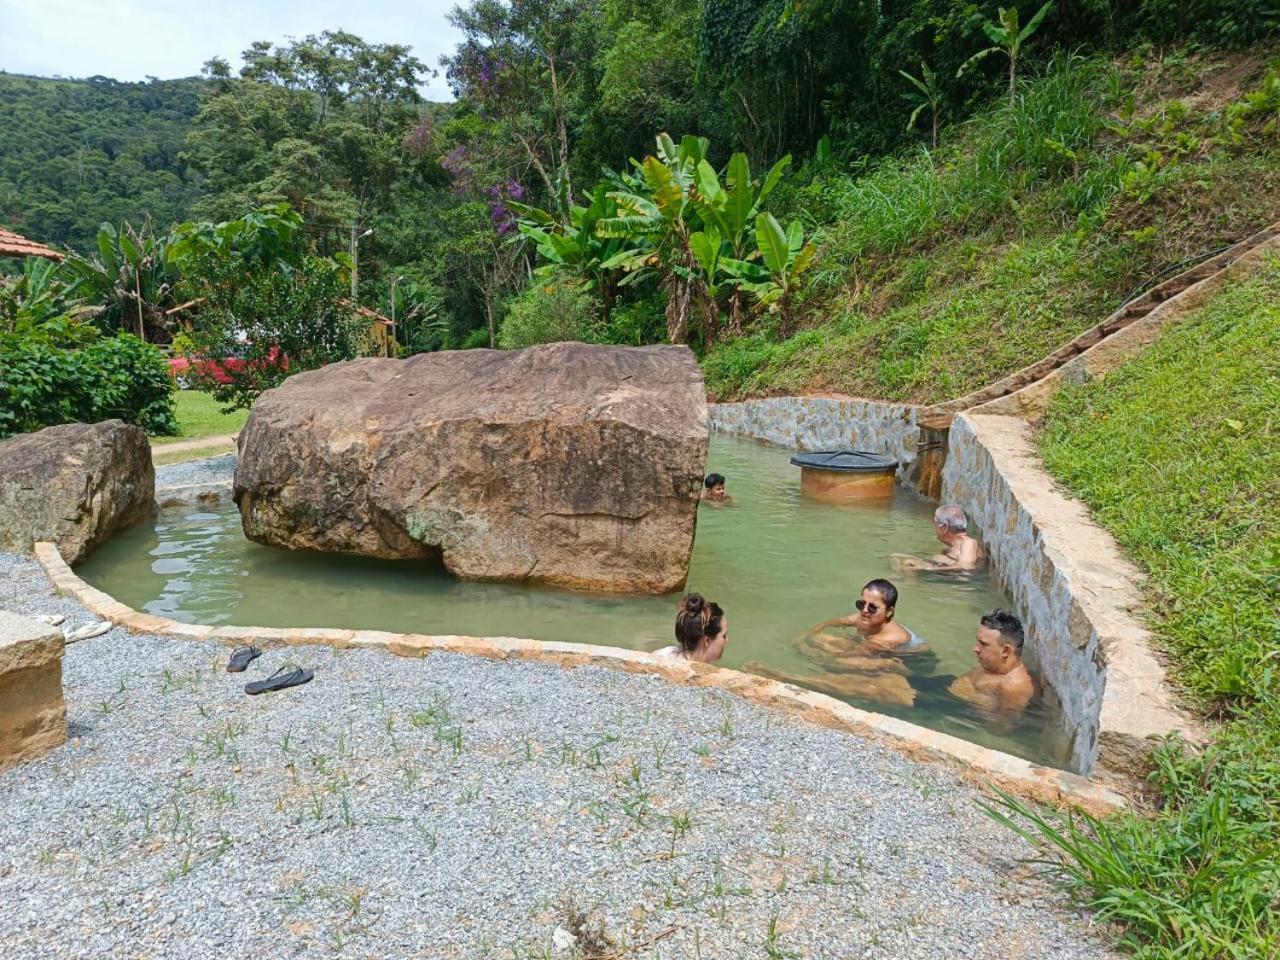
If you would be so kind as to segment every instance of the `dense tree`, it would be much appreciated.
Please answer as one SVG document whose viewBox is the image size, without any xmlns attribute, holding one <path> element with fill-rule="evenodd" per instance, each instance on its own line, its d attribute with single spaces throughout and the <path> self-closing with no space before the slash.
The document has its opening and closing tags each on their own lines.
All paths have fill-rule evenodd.
<svg viewBox="0 0 1280 960">
<path fill-rule="evenodd" d="M 200 179 L 181 162 L 180 153 L 204 84 L 198 79 L 125 83 L 98 76 L 84 80 L 43 79 L 0 73 L 0 222 L 43 242 L 61 244 L 83 252 L 93 249 L 100 223 L 128 221 L 140 224 L 150 219 L 161 231 L 187 216 L 201 191 Z"/>
</svg>

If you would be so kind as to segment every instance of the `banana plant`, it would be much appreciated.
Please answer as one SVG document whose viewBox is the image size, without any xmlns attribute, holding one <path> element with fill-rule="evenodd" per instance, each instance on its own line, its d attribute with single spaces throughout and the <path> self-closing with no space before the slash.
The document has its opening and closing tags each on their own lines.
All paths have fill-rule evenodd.
<svg viewBox="0 0 1280 960">
<path fill-rule="evenodd" d="M 619 212 L 617 200 L 609 195 L 609 184 L 601 183 L 589 194 L 591 202 L 589 206 L 573 205 L 570 209 L 568 223 L 562 223 L 545 210 L 510 201 L 506 204 L 519 218 L 517 225 L 520 233 L 533 243 L 538 253 L 552 269 L 566 269 L 582 278 L 588 288 L 596 290 L 601 298 L 604 321 L 608 321 L 620 286 L 629 280 L 634 280 L 644 265 L 647 248 L 628 237 L 602 236 L 596 230 L 602 220 L 616 218 Z"/>
<path fill-rule="evenodd" d="M 1009 59 L 1009 98 L 1012 105 L 1016 98 L 1016 75 L 1023 45 L 1035 33 L 1052 7 L 1053 0 L 1047 0 L 1024 26 L 1020 27 L 1020 17 L 1016 7 L 998 8 L 997 21 L 984 20 L 982 28 L 994 45 L 972 55 L 957 70 L 956 77 L 959 78 L 972 66 L 993 53 L 1003 53 Z"/>
<path fill-rule="evenodd" d="M 144 341 L 147 327 L 157 330 L 166 327 L 165 307 L 172 298 L 175 278 L 167 259 L 165 246 L 150 233 L 144 235 L 126 223 L 120 231 L 108 223 L 102 223 L 97 238 L 98 255 L 89 259 L 74 254 L 63 261 L 62 268 L 69 279 L 70 292 L 90 305 L 95 322 L 105 330 L 132 326 Z"/>
<path fill-rule="evenodd" d="M 898 73 L 913 85 L 916 91 L 903 94 L 903 98 L 916 105 L 908 121 L 906 129 L 910 131 L 914 129 L 917 121 L 921 114 L 927 107 L 932 113 L 932 132 L 931 143 L 933 148 L 937 149 L 939 117 L 942 100 L 942 91 L 935 74 L 925 62 L 921 61 L 921 76 L 917 77 L 903 70 Z"/>
<path fill-rule="evenodd" d="M 677 146 L 668 134 L 662 132 L 656 139 L 656 154 L 633 162 L 634 172 L 622 175 L 617 188 L 607 193 L 617 204 L 618 216 L 601 218 L 596 225 L 596 233 L 602 237 L 629 240 L 638 245 L 647 244 L 652 251 L 645 259 L 646 265 L 656 266 L 660 270 L 668 300 L 666 314 L 669 341 L 680 344 L 688 339 L 690 318 L 698 288 L 699 266 L 690 246 L 690 235 L 698 217 L 692 199 L 699 165 L 706 160 L 708 139 L 686 135 Z"/>
<path fill-rule="evenodd" d="M 714 229 L 727 248 L 724 254 L 734 260 L 745 260 L 749 253 L 752 225 L 760 213 L 762 204 L 781 180 L 793 159 L 788 153 L 772 166 L 758 188 L 752 179 L 748 159 L 744 153 L 734 153 L 725 169 L 725 185 L 721 185 L 720 176 L 704 158 L 699 162 L 696 169 L 694 205 L 702 221 Z M 735 286 L 730 298 L 730 332 L 740 334 L 742 327 L 741 291 Z M 707 286 L 716 286 L 714 277 Z"/>
<path fill-rule="evenodd" d="M 781 313 L 781 336 L 788 337 L 794 333 L 794 297 L 799 287 L 799 279 L 812 265 L 815 249 L 812 243 L 806 242 L 801 224 L 793 221 L 785 230 L 771 213 L 763 212 L 755 218 L 755 234 L 761 262 L 736 260 L 724 261 L 724 266 L 733 276 L 738 286 L 756 296 L 760 305 Z"/>
</svg>

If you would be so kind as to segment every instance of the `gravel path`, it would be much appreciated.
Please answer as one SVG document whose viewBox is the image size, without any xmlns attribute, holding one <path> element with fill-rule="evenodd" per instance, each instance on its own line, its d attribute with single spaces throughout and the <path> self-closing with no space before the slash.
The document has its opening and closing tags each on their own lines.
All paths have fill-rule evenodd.
<svg viewBox="0 0 1280 960">
<path fill-rule="evenodd" d="M 811 727 L 716 691 L 676 687 L 650 677 L 440 654 L 415 662 L 375 652 L 300 648 L 269 652 L 242 677 L 224 673 L 225 647 L 116 631 L 68 648 L 63 668 L 71 741 L 52 755 L 0 775 L 0 957 L 81 958 L 543 958 L 976 958 L 1070 960 L 1111 956 L 1101 939 L 1018 860 L 1030 852 L 976 809 L 977 794 L 942 767 L 916 764 L 856 736 Z M 75 602 L 55 597 L 34 562 L 0 554 L 0 607 L 23 613 L 62 611 L 85 620 Z M 317 670 L 312 684 L 277 694 L 246 698 L 241 684 L 292 660 Z"/>
<path fill-rule="evenodd" d="M 236 457 L 235 453 L 156 467 L 156 487 L 162 488 L 231 480 L 234 472 Z"/>
</svg>

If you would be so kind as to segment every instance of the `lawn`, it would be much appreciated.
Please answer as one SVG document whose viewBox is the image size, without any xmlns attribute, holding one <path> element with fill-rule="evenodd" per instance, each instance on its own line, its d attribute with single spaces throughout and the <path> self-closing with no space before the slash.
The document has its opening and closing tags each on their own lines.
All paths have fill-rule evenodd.
<svg viewBox="0 0 1280 960">
<path fill-rule="evenodd" d="M 179 390 L 176 400 L 176 415 L 179 426 L 179 433 L 171 437 L 157 437 L 152 440 L 153 444 L 163 445 L 196 438 L 218 436 L 237 433 L 243 426 L 248 416 L 248 410 L 237 410 L 229 414 L 223 413 L 220 404 L 209 394 L 193 390 Z"/>
<path fill-rule="evenodd" d="M 1134 814 L 1104 822 L 1052 820 L 1011 802 L 1022 828 L 1065 855 L 1069 882 L 1102 917 L 1126 923 L 1129 943 L 1141 957 L 1187 960 L 1280 957 L 1280 661 L 1280 364 L 1280 256 L 1255 275 L 1226 289 L 1193 317 L 1169 331 L 1156 345 L 1105 380 L 1066 389 L 1053 404 L 1041 441 L 1049 471 L 1085 502 L 1150 578 L 1145 586 L 1150 626 L 1169 659 L 1173 675 L 1216 727 L 1210 744 L 1198 754 L 1172 743 L 1160 751 L 1152 778 L 1160 808 L 1151 819 Z"/>
</svg>

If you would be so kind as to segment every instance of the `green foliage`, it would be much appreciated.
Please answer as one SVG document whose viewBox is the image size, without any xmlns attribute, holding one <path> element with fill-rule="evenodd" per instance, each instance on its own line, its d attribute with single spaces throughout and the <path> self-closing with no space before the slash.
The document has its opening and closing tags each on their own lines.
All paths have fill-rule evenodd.
<svg viewBox="0 0 1280 960">
<path fill-rule="evenodd" d="M 771 342 L 773 331 L 757 326 L 750 345 L 716 344 L 705 358 L 709 389 L 722 400 L 760 393 L 826 391 L 932 403 L 962 395 L 1042 357 L 1099 320 L 1169 267 L 1237 240 L 1280 217 L 1280 142 L 1266 132 L 1276 115 L 1265 104 L 1275 71 L 1255 67 L 1238 102 L 1187 109 L 1174 95 L 1201 87 L 1199 72 L 1219 70 L 1219 59 L 1180 60 L 1157 70 L 1143 62 L 1139 100 L 1132 95 L 1138 77 L 1103 61 L 1063 57 L 1034 81 L 1020 81 L 1017 102 L 1003 102 L 963 125 L 941 149 L 874 165 L 860 177 L 824 169 L 782 198 L 789 209 L 820 225 L 815 261 L 797 301 L 797 326 L 821 329 L 820 341 L 799 352 Z M 1244 118 L 1236 103 L 1261 104 Z"/>
<path fill-rule="evenodd" d="M 1271 260 L 1264 275 L 1232 288 L 1194 317 L 1171 328 L 1155 346 L 1097 386 L 1067 389 L 1056 402 L 1043 435 L 1046 464 L 1070 488 L 1090 504 L 1095 514 L 1150 573 L 1158 597 L 1159 635 L 1177 656 L 1186 685 L 1220 709 L 1262 698 L 1266 690 L 1260 686 L 1280 637 L 1280 582 L 1274 562 L 1280 553 L 1280 377 L 1280 261 Z"/>
<path fill-rule="evenodd" d="M 14 334 L 0 334 L 0 437 L 69 422 L 96 422 L 116 417 L 138 425 L 156 435 L 176 432 L 173 406 L 174 385 L 163 353 L 129 334 L 101 339 L 77 349 L 64 349 L 41 340 Z"/>
<path fill-rule="evenodd" d="M 184 279 L 184 292 L 202 300 L 188 334 L 195 382 L 228 407 L 249 407 L 260 393 L 280 384 L 288 375 L 357 356 L 364 325 L 346 298 L 347 274 L 340 264 L 326 258 L 303 255 L 293 267 L 247 271 L 239 256 L 205 256 Z M 200 360 L 215 362 L 232 357 L 236 361 L 221 364 L 231 382 L 222 384 Z"/>
<path fill-rule="evenodd" d="M 992 53 L 1002 53 L 1008 60 L 1008 91 L 1011 102 L 1016 96 L 1016 83 L 1017 69 L 1023 46 L 1039 28 L 1053 4 L 1053 0 L 1047 0 L 1024 25 L 1021 24 L 1017 6 L 999 8 L 995 19 L 982 21 L 982 27 L 987 36 L 994 45 L 979 51 L 967 59 L 956 71 L 957 80 L 972 66 Z"/>
<path fill-rule="evenodd" d="M 37 258 L 28 258 L 23 262 L 22 273 L 8 277 L 0 275 L 0 333 L 16 334 L 56 346 L 71 347 L 78 346 L 97 338 L 98 330 L 84 319 L 88 310 L 71 292 L 55 262 Z"/>
<path fill-rule="evenodd" d="M 198 78 L 128 83 L 95 76 L 86 80 L 43 79 L 0 73 L 0 224 L 10 226 L 41 242 L 66 245 L 85 254 L 92 250 L 101 222 L 152 222 L 162 231 L 185 216 L 201 191 L 200 179 L 187 170 L 178 155 L 196 109 L 203 84 Z"/>
<path fill-rule="evenodd" d="M 511 302 L 498 335 L 498 346 L 504 349 L 516 349 L 534 345 L 563 341 L 599 342 L 600 334 L 596 300 L 581 282 L 566 276 L 557 277 L 553 275 L 531 284 Z"/>
<path fill-rule="evenodd" d="M 1043 848 L 1074 889 L 1101 918 L 1125 923 L 1127 944 L 1143 957 L 1188 960 L 1276 956 L 1280 947 L 1280 684 L 1280 574 L 1280 422 L 1280 259 L 1272 257 L 1257 275 L 1229 286 L 1196 315 L 1170 328 L 1154 346 L 1103 380 L 1063 390 L 1051 407 L 1042 442 L 1046 463 L 1058 479 L 1083 500 L 1146 572 L 1151 624 L 1186 687 L 1228 721 L 1201 754 L 1173 741 L 1158 751 L 1152 780 L 1163 802 L 1154 819 L 1130 814 L 1107 820 L 1052 817 L 1006 797 L 992 814 Z"/>
<path fill-rule="evenodd" d="M 176 272 L 168 261 L 166 243 L 148 230 L 139 231 L 126 222 L 119 230 L 105 222 L 100 227 L 96 242 L 97 254 L 87 257 L 72 255 L 63 262 L 61 272 L 69 281 L 69 293 L 85 301 L 96 324 L 105 332 L 128 330 L 145 339 L 153 339 L 158 335 L 167 339 L 166 307 L 172 306 Z"/>
</svg>

